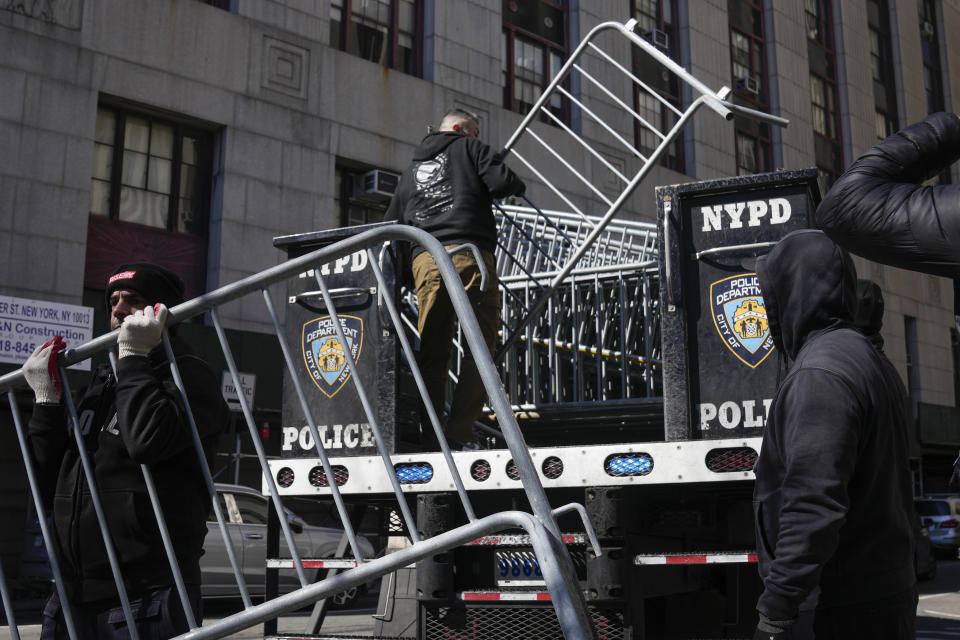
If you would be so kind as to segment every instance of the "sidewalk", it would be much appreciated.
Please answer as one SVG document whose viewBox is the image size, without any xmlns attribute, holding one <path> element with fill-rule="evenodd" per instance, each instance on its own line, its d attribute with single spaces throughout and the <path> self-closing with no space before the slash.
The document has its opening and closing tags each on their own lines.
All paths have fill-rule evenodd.
<svg viewBox="0 0 960 640">
<path fill-rule="evenodd" d="M 373 609 L 355 609 L 345 612 L 332 612 L 327 615 L 322 630 L 323 634 L 372 637 L 374 624 L 372 616 L 376 611 Z M 278 633 L 291 635 L 302 634 L 309 619 L 309 610 L 288 616 L 279 618 Z M 19 632 L 21 640 L 40 640 L 40 624 L 19 624 Z M 227 637 L 233 640 L 250 640 L 263 638 L 262 624 Z M 204 626 L 214 623 L 230 612 L 221 613 L 217 612 L 211 616 L 204 618 Z M 0 628 L 0 640 L 9 640 L 13 637 L 8 627 L 4 626 Z"/>
</svg>

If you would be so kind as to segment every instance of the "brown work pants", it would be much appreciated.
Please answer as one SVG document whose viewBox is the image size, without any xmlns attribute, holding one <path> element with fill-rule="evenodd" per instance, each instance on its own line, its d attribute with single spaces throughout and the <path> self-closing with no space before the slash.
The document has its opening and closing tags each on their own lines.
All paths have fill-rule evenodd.
<svg viewBox="0 0 960 640">
<path fill-rule="evenodd" d="M 412 268 L 419 306 L 418 328 L 420 335 L 419 365 L 433 406 L 448 438 L 464 442 L 476 441 L 472 426 L 482 411 L 486 396 L 473 356 L 465 344 L 459 379 L 453 395 L 449 419 L 444 419 L 444 408 L 454 326 L 457 318 L 439 270 L 430 254 L 425 252 L 413 259 Z M 481 273 L 472 252 L 465 250 L 451 256 L 479 324 L 488 351 L 493 354 L 496 342 L 500 305 L 500 299 L 494 254 L 488 251 L 481 251 L 488 274 L 487 292 L 480 292 Z M 423 427 L 428 442 L 432 442 L 432 427 L 424 421 Z M 458 245 L 447 245 L 447 250 Z"/>
</svg>

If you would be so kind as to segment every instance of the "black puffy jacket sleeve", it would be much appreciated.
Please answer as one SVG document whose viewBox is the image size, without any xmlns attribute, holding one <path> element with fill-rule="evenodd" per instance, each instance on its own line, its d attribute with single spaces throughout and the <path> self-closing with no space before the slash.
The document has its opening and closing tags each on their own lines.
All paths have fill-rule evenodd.
<svg viewBox="0 0 960 640">
<path fill-rule="evenodd" d="M 960 118 L 951 113 L 935 113 L 880 142 L 856 160 L 831 188 L 817 210 L 816 222 L 835 242 L 851 252 L 879 263 L 951 278 L 960 278 L 960 185 L 921 186 L 922 182 L 947 168 L 960 157 Z"/>
</svg>

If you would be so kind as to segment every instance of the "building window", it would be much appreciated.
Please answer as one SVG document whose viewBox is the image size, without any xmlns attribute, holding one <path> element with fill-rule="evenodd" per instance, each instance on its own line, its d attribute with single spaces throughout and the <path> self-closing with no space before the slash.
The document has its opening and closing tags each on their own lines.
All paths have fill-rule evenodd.
<svg viewBox="0 0 960 640">
<path fill-rule="evenodd" d="M 762 53 L 762 43 L 755 38 L 734 29 L 731 32 L 732 65 L 733 77 L 737 86 L 737 90 L 742 92 L 752 100 L 758 100 L 761 89 Z"/>
<path fill-rule="evenodd" d="M 90 213 L 121 221 L 201 236 L 205 235 L 207 198 L 204 181 L 199 179 L 198 165 L 204 162 L 209 165 L 210 145 L 208 133 L 190 130 L 176 124 L 101 106 L 98 110 L 94 148 L 94 166 L 91 190 Z"/>
<path fill-rule="evenodd" d="M 735 134 L 736 140 L 737 175 L 744 175 L 758 173 L 764 170 L 763 166 L 770 154 L 770 140 L 760 135 L 761 131 L 745 131 L 737 129 Z"/>
<path fill-rule="evenodd" d="M 836 86 L 825 79 L 811 74 L 810 80 L 813 127 L 815 133 L 827 138 L 837 139 L 836 123 L 837 119 L 836 98 Z"/>
<path fill-rule="evenodd" d="M 673 128 L 679 119 L 680 95 L 679 81 L 674 74 L 664 74 L 660 64 L 652 61 L 650 57 L 635 48 L 633 67 L 635 75 L 657 95 L 640 86 L 636 86 L 634 98 L 637 113 L 650 127 L 636 121 L 635 128 L 636 144 L 642 154 L 648 157 L 659 145 L 661 140 L 653 128 L 665 135 Z M 675 3 L 670 0 L 631 0 L 631 11 L 638 24 L 637 30 L 652 43 L 679 64 L 678 34 Z M 660 157 L 660 165 L 683 173 L 684 167 L 682 152 L 683 141 L 681 133 Z"/>
<path fill-rule="evenodd" d="M 804 4 L 808 35 L 807 45 L 810 70 L 810 90 L 816 164 L 818 171 L 821 191 L 825 193 L 842 172 L 843 162 L 838 97 L 836 57 L 832 25 L 830 0 L 806 0 Z"/>
<path fill-rule="evenodd" d="M 338 225 L 344 227 L 381 222 L 400 178 L 396 173 L 372 168 L 362 168 L 354 166 L 338 165 L 335 172 L 335 210 L 338 214 Z"/>
<path fill-rule="evenodd" d="M 728 8 L 732 82 L 734 89 L 732 100 L 738 104 L 769 112 L 769 99 L 766 84 L 767 73 L 765 68 L 763 10 L 761 2 L 754 0 L 728 0 Z M 769 125 L 742 118 L 735 118 L 737 174 L 766 172 L 772 170 L 772 161 Z"/>
<path fill-rule="evenodd" d="M 945 110 L 943 74 L 940 59 L 939 40 L 940 22 L 938 17 L 936 4 L 934 0 L 921 0 L 919 4 L 919 16 L 925 92 L 927 113 L 933 113 Z M 936 176 L 937 183 L 944 184 L 951 182 L 950 170 L 946 169 Z"/>
<path fill-rule="evenodd" d="M 818 0 L 804 0 L 805 18 L 806 22 L 808 39 L 818 41 L 821 37 L 821 29 L 820 10 L 818 4 Z"/>
<path fill-rule="evenodd" d="M 181 273 L 188 285 L 188 290 L 195 294 L 203 292 L 212 167 L 213 135 L 210 131 L 179 122 L 117 107 L 103 105 L 98 108 L 94 136 L 93 170 L 89 208 L 91 216 L 88 241 L 86 281 L 90 286 L 102 288 L 105 274 L 114 266 L 124 262 L 145 260 L 163 263 Z M 144 250 L 158 255 L 141 255 Z"/>
<path fill-rule="evenodd" d="M 870 34 L 871 60 L 875 105 L 876 131 L 878 139 L 886 138 L 897 130 L 899 119 L 898 115 L 896 83 L 890 46 L 892 36 L 890 25 L 888 4 L 887 0 L 867 0 L 868 26 Z"/>
<path fill-rule="evenodd" d="M 228 11 L 236 12 L 236 0 L 201 0 L 202 3 L 206 4 Z"/>
<path fill-rule="evenodd" d="M 939 49 L 938 18 L 934 0 L 921 0 L 919 4 L 920 13 L 919 17 L 926 97 L 927 112 L 932 113 L 944 110 L 944 100 L 943 83 Z"/>
<path fill-rule="evenodd" d="M 878 140 L 881 140 L 891 135 L 897 131 L 897 124 L 888 114 L 878 108 L 875 113 L 875 121 L 876 135 Z"/>
<path fill-rule="evenodd" d="M 422 27 L 423 21 L 422 0 L 331 0 L 330 35 L 331 46 L 363 58 L 414 76 L 422 76 Z"/>
<path fill-rule="evenodd" d="M 528 113 L 561 68 L 567 53 L 567 13 L 566 0 L 502 0 L 503 27 L 501 59 L 503 82 L 503 102 L 505 108 L 523 114 Z M 568 100 L 556 92 L 545 108 L 562 122 L 569 122 L 569 109 Z M 553 122 L 548 116 L 541 115 L 542 121 Z"/>
</svg>

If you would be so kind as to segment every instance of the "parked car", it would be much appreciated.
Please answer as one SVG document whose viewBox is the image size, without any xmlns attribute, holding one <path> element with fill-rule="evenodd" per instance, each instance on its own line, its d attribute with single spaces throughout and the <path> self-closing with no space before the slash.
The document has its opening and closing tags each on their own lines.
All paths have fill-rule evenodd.
<svg viewBox="0 0 960 640">
<path fill-rule="evenodd" d="M 914 513 L 914 554 L 915 572 L 918 579 L 925 580 L 931 580 L 936 577 L 937 569 L 937 561 L 936 554 L 927 529 L 922 523 L 918 513 Z"/>
<path fill-rule="evenodd" d="M 259 598 L 265 596 L 266 541 L 268 498 L 250 488 L 236 485 L 216 484 L 218 499 L 243 577 L 251 597 Z M 202 594 L 204 598 L 225 597 L 239 597 L 239 589 L 215 515 L 212 509 L 207 524 L 208 530 L 200 563 L 202 576 Z M 286 517 L 301 559 L 332 558 L 344 532 L 339 528 L 312 526 L 287 508 Z M 331 608 L 347 608 L 353 605 L 366 589 L 366 584 L 331 596 L 330 603 Z M 281 569 L 279 573 L 279 587 L 282 594 L 301 587 L 295 569 Z M 359 536 L 358 543 L 365 558 L 373 558 L 374 546 L 364 536 Z M 312 582 L 324 577 L 326 569 L 306 569 L 307 578 Z M 291 557 L 281 533 L 280 552 L 281 557 Z"/>
<path fill-rule="evenodd" d="M 924 496 L 915 499 L 915 505 L 924 527 L 928 530 L 932 545 L 939 551 L 948 554 L 952 557 L 956 557 L 960 543 L 960 496 Z"/>
</svg>

